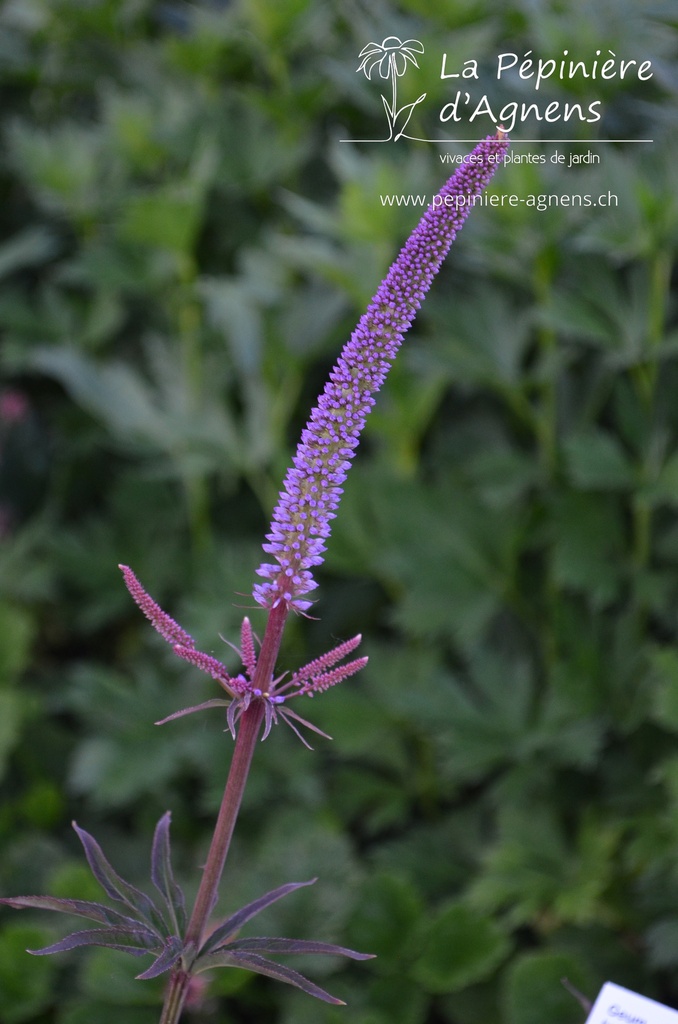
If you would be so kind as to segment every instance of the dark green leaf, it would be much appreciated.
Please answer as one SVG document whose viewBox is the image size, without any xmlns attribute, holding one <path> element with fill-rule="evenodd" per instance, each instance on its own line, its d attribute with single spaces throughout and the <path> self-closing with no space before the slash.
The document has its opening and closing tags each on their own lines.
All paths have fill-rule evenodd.
<svg viewBox="0 0 678 1024">
<path fill-rule="evenodd" d="M 420 952 L 413 968 L 413 977 L 430 992 L 441 993 L 459 989 L 488 977 L 509 954 L 512 944 L 503 930 L 489 918 L 461 903 L 454 903 L 441 912 L 424 931 L 420 943 Z"/>
<path fill-rule="evenodd" d="M 415 886 L 407 878 L 373 871 L 361 889 L 349 926 L 350 942 L 375 951 L 379 958 L 377 965 L 380 969 L 386 964 L 403 955 L 412 940 L 412 936 L 421 920 L 423 912 L 422 902 Z"/>
<path fill-rule="evenodd" d="M 652 689 L 652 703 L 653 717 L 658 724 L 673 732 L 678 732 L 678 651 L 672 648 L 656 648 L 650 652 L 652 681 L 654 685 Z"/>
<path fill-rule="evenodd" d="M 667 504 L 672 507 L 678 506 L 678 453 L 673 452 L 661 468 L 656 479 L 647 489 L 646 496 L 648 501 L 653 505 Z"/>
<path fill-rule="evenodd" d="M 3 1024 L 21 1024 L 35 1020 L 44 1013 L 53 1001 L 54 981 L 58 966 L 56 962 L 48 958 L 36 958 L 26 957 L 26 948 L 45 940 L 47 936 L 42 928 L 12 923 L 4 926 L 0 932 L 0 1002 Z"/>
<path fill-rule="evenodd" d="M 6 241 L 0 248 L 0 278 L 5 277 L 21 269 L 46 262 L 53 257 L 58 248 L 58 242 L 54 235 L 43 226 L 26 228 L 17 235 Z"/>
<path fill-rule="evenodd" d="M 566 978 L 580 991 L 591 994 L 591 977 L 575 956 L 545 951 L 526 954 L 516 960 L 509 969 L 504 983 L 504 1010 L 507 1024 L 542 1024 L 546 1021 L 553 1024 L 582 1024 L 582 1008 L 563 985 L 561 979 Z"/>
<path fill-rule="evenodd" d="M 579 434 L 573 435 L 566 440 L 564 446 L 569 474 L 573 482 L 583 489 L 611 490 L 628 488 L 633 485 L 635 477 L 632 465 L 617 439 L 609 433 L 599 429 L 591 429 Z"/>
<path fill-rule="evenodd" d="M 658 969 L 674 969 L 678 961 L 678 917 L 672 916 L 658 921 L 649 928 L 645 936 L 645 940 L 647 944 L 651 963 Z"/>
<path fill-rule="evenodd" d="M 616 499 L 610 495 L 570 492 L 554 495 L 553 524 L 554 531 L 553 558 L 553 569 L 555 581 L 559 586 L 584 592 L 596 606 L 604 606 L 617 597 L 623 576 L 622 556 L 624 541 L 624 529 L 621 511 Z"/>
</svg>

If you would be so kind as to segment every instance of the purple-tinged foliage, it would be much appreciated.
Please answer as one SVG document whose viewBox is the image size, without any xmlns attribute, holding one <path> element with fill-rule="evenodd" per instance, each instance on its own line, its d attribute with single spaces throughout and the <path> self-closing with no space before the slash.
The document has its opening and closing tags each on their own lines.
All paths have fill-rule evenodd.
<svg viewBox="0 0 678 1024">
<path fill-rule="evenodd" d="M 0 903 L 19 908 L 45 909 L 87 918 L 102 923 L 104 927 L 76 932 L 49 946 L 28 952 L 39 955 L 61 952 L 84 946 L 103 946 L 138 956 L 149 953 L 155 956 L 154 963 L 139 978 L 152 978 L 172 968 L 182 956 L 184 946 L 176 923 L 185 923 L 183 894 L 176 884 L 171 885 L 172 874 L 169 862 L 169 831 L 170 815 L 168 811 L 160 820 L 155 830 L 152 861 L 152 877 L 163 895 L 166 891 L 172 901 L 164 912 L 144 893 L 120 877 L 108 861 L 96 840 L 73 822 L 74 828 L 83 846 L 92 873 L 110 898 L 125 905 L 125 913 L 95 902 L 39 896 L 25 896 L 0 899 Z"/>
<path fill-rule="evenodd" d="M 174 877 L 171 860 L 170 829 L 170 814 L 166 813 L 160 820 L 155 830 L 151 858 L 151 879 L 153 884 L 162 897 L 174 931 L 178 935 L 183 934 L 187 923 L 184 894 Z"/>
<path fill-rule="evenodd" d="M 170 815 L 168 811 L 159 821 L 155 831 L 151 863 L 151 880 L 163 898 L 166 913 L 160 910 L 147 895 L 120 877 L 107 860 L 99 845 L 89 833 L 72 823 L 82 843 L 92 872 L 110 898 L 122 902 L 129 912 L 125 914 L 95 902 L 39 896 L 23 896 L 0 899 L 0 903 L 18 909 L 28 908 L 50 910 L 87 918 L 102 923 L 104 927 L 75 932 L 44 948 L 28 951 L 36 955 L 46 955 L 88 946 L 106 947 L 138 956 L 150 954 L 155 957 L 153 963 L 136 978 L 149 980 L 169 971 L 181 961 L 183 969 L 196 974 L 221 966 L 238 967 L 277 978 L 327 1002 L 341 1005 L 341 1000 L 336 999 L 299 973 L 266 958 L 262 954 L 310 954 L 342 956 L 361 961 L 372 957 L 340 946 L 310 940 L 258 937 L 243 939 L 236 938 L 242 926 L 283 897 L 316 881 L 289 883 L 269 892 L 236 911 L 215 928 L 198 950 L 183 938 L 186 928 L 183 892 L 175 881 L 172 868 L 169 835 Z"/>
<path fill-rule="evenodd" d="M 65 952 L 82 946 L 97 946 L 110 948 L 129 953 L 134 956 L 140 956 L 155 950 L 158 945 L 158 937 L 141 926 L 135 928 L 117 929 L 113 927 L 85 930 L 73 933 L 61 940 L 49 946 L 36 950 L 27 950 L 34 955 L 45 955 L 60 952 Z"/>
<path fill-rule="evenodd" d="M 314 884 L 316 879 L 307 882 L 289 883 L 273 890 L 237 911 L 213 931 L 201 948 L 192 967 L 194 975 L 221 966 L 239 967 L 269 976 L 300 988 L 308 994 L 334 1005 L 344 1005 L 342 1001 L 334 997 L 297 972 L 270 960 L 261 954 L 285 955 L 306 954 L 341 956 L 356 960 L 373 959 L 373 954 L 364 954 L 336 945 L 316 941 L 273 937 L 236 938 L 244 924 L 278 900 L 299 888 Z"/>
<path fill-rule="evenodd" d="M 166 923 L 152 900 L 144 893 L 120 877 L 107 860 L 100 846 L 92 836 L 73 822 L 73 826 L 83 846 L 91 871 L 108 896 L 112 899 L 123 903 L 131 913 L 137 916 L 157 934 L 162 935 L 166 927 Z"/>
<path fill-rule="evenodd" d="M 200 949 L 200 955 L 205 955 L 215 951 L 225 945 L 236 936 L 245 924 L 277 901 L 300 888 L 315 884 L 318 879 L 314 878 L 304 882 L 296 882 L 288 883 L 268 892 L 232 914 L 216 928 L 211 933 Z"/>
<path fill-rule="evenodd" d="M 0 898 L 0 903 L 17 909 L 24 909 L 31 908 L 66 913 L 116 927 L 127 926 L 138 927 L 138 921 L 114 909 L 93 901 L 47 896 L 17 896 Z"/>
<path fill-rule="evenodd" d="M 204 958 L 195 969 L 196 974 L 219 967 L 237 967 L 251 971 L 297 987 L 307 994 L 333 1005 L 346 1005 L 344 1001 L 333 996 L 298 972 L 269 959 L 253 949 L 227 947 Z M 250 940 L 263 943 L 258 949 L 278 953 L 318 953 L 328 955 L 342 955 L 354 959 L 367 959 L 369 955 L 356 953 L 338 946 L 322 948 L 326 944 L 310 942 L 305 944 L 296 940 L 274 939 Z M 301 945 L 305 945 L 304 949 L 296 948 Z M 277 943 L 272 949 L 270 943 Z"/>
<path fill-rule="evenodd" d="M 342 489 L 368 413 L 422 301 L 471 208 L 471 198 L 480 195 L 493 176 L 509 143 L 501 129 L 497 135 L 484 139 L 440 191 L 405 244 L 338 359 L 305 428 L 283 486 L 264 549 L 277 563 L 263 563 L 256 572 L 267 582 L 255 584 L 253 595 L 261 606 L 274 609 L 281 601 L 298 611 L 305 611 L 311 603 L 305 596 L 317 586 L 311 570 L 321 564 Z"/>
</svg>

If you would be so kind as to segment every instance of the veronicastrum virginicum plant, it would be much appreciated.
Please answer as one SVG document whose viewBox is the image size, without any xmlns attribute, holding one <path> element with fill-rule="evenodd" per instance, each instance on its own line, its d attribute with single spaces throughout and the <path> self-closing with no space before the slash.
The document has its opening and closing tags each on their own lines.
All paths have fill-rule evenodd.
<svg viewBox="0 0 678 1024">
<path fill-rule="evenodd" d="M 214 926 L 210 921 L 257 739 L 267 737 L 273 725 L 284 721 L 308 747 L 301 728 L 326 736 L 289 706 L 294 698 L 318 694 L 360 671 L 368 658 L 349 658 L 361 643 L 358 634 L 290 675 L 274 674 L 286 620 L 291 611 L 303 614 L 312 605 L 308 595 L 317 587 L 312 570 L 320 565 L 347 474 L 367 416 L 420 305 L 473 203 L 490 181 L 509 145 L 503 129 L 496 134 L 483 140 L 440 191 L 405 244 L 341 354 L 305 428 L 281 493 L 263 549 L 274 560 L 261 565 L 252 596 L 268 614 L 262 642 L 258 645 L 248 617 L 243 620 L 238 651 L 243 670 L 235 675 L 212 656 L 197 650 L 192 637 L 154 602 L 128 566 L 120 567 L 132 598 L 176 654 L 217 680 L 225 695 L 177 712 L 165 721 L 203 709 L 223 706 L 235 744 L 227 782 L 195 903 L 189 917 L 171 867 L 168 812 L 158 822 L 152 846 L 151 880 L 158 895 L 153 899 L 118 876 L 91 835 L 74 824 L 93 874 L 117 908 L 96 902 L 38 896 L 13 897 L 0 900 L 11 907 L 49 909 L 83 917 L 100 926 L 75 933 L 33 954 L 53 953 L 87 945 L 107 946 L 138 956 L 149 954 L 155 959 L 137 978 L 146 979 L 170 972 L 160 1024 L 177 1024 L 197 974 L 221 966 L 240 967 L 284 981 L 330 1003 L 342 1003 L 297 972 L 270 959 L 269 955 L 312 953 L 367 959 L 371 956 L 326 943 L 283 938 L 237 938 L 242 925 L 277 900 L 312 881 L 288 883 L 264 895 Z"/>
</svg>

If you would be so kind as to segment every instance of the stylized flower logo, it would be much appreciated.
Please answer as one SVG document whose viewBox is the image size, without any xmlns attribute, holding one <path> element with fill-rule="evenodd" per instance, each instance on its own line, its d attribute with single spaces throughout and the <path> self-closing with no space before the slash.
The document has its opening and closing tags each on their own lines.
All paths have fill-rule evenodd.
<svg viewBox="0 0 678 1024">
<path fill-rule="evenodd" d="M 372 70 L 378 65 L 381 77 L 385 79 L 394 75 L 401 77 L 405 73 L 408 61 L 419 67 L 414 52 L 424 53 L 424 47 L 420 41 L 413 39 L 402 42 L 398 37 L 390 36 L 383 40 L 381 44 L 370 42 L 364 47 L 359 56 L 363 59 L 357 71 L 363 70 L 367 78 L 371 79 Z"/>
<path fill-rule="evenodd" d="M 390 36 L 383 39 L 381 43 L 370 42 L 361 51 L 359 55 L 362 59 L 357 72 L 363 71 L 366 77 L 371 80 L 373 69 L 378 68 L 380 77 L 386 80 L 390 78 L 392 85 L 391 102 L 382 94 L 382 100 L 386 111 L 390 133 L 388 138 L 396 141 L 402 136 L 415 108 L 425 97 L 426 93 L 422 94 L 412 103 L 404 105 L 399 111 L 397 107 L 397 78 L 404 75 L 409 62 L 419 68 L 415 53 L 424 53 L 424 45 L 414 38 L 402 41 L 397 37 Z"/>
</svg>

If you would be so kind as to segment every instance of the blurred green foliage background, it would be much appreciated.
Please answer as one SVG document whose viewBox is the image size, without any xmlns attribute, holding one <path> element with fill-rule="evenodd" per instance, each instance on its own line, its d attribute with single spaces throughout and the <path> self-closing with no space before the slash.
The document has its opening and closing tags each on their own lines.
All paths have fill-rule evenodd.
<svg viewBox="0 0 678 1024">
<path fill-rule="evenodd" d="M 451 85 L 438 78 L 441 51 L 452 65 L 476 57 L 492 94 L 491 67 L 498 52 L 592 57 L 597 48 L 653 63 L 653 80 L 588 83 L 589 96 L 604 101 L 601 125 L 568 124 L 573 138 L 654 138 L 654 145 L 599 145 L 599 167 L 509 166 L 498 172 L 493 192 L 619 194 L 618 209 L 477 209 L 456 244 L 374 411 L 332 537 L 313 619 L 291 622 L 280 668 L 293 668 L 359 630 L 372 660 L 365 673 L 313 703 L 313 719 L 336 738 L 309 753 L 284 729 L 259 748 L 221 895 L 224 913 L 286 881 L 320 878 L 270 911 L 261 932 L 335 941 L 379 954 L 362 966 L 316 962 L 301 967 L 350 1004 L 339 1010 L 241 971 L 218 974 L 191 1018 L 197 1024 L 489 1024 L 578 1024 L 586 1014 L 559 981 L 564 976 L 592 999 L 606 978 L 678 1006 L 678 337 L 671 281 L 678 231 L 675 3 L 625 0 L 438 0 L 212 0 L 5 0 L 1 9 L 0 287 L 0 891 L 100 898 L 69 821 L 93 831 L 120 873 L 144 886 L 154 823 L 171 807 L 177 872 L 192 893 L 225 779 L 232 742 L 216 712 L 155 728 L 154 720 L 216 694 L 210 681 L 175 659 L 131 603 L 116 566 L 125 561 L 203 648 L 231 661 L 219 634 L 235 640 L 279 485 L 300 429 L 330 365 L 418 215 L 412 209 L 381 206 L 380 193 L 435 193 L 446 175 L 435 147 L 411 142 L 365 147 L 338 140 L 379 137 L 385 125 L 379 83 L 355 72 L 361 47 L 390 35 L 421 39 L 428 55 L 400 87 L 429 93 L 416 127 L 433 138 Z M 0 1017 L 4 1024 L 152 1024 L 159 1015 L 161 985 L 133 981 L 138 963 L 109 950 L 33 959 L 23 950 L 55 939 L 68 925 L 33 912 L 0 916 Z M 563 124 L 529 124 L 515 137 L 562 137 Z M 577 100 L 582 82 L 561 82 L 552 95 Z M 479 139 L 492 129 L 485 118 L 470 129 Z"/>
</svg>

